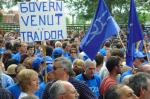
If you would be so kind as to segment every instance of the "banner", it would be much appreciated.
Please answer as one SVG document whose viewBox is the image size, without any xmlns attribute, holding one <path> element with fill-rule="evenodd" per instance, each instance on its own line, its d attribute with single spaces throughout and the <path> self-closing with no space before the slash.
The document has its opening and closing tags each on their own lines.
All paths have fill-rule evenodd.
<svg viewBox="0 0 150 99">
<path fill-rule="evenodd" d="M 40 41 L 51 40 L 55 40 L 66 39 L 67 37 L 66 25 L 65 16 L 63 11 L 64 7 L 64 3 L 61 1 L 51 1 L 47 2 L 22 2 L 18 3 L 19 9 L 19 15 L 20 27 L 20 31 L 21 41 L 27 42 Z"/>
</svg>

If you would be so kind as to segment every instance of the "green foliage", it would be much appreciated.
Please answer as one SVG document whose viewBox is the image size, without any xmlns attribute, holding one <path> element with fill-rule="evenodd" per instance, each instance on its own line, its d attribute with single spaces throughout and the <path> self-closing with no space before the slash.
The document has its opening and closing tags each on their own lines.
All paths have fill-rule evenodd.
<svg viewBox="0 0 150 99">
<path fill-rule="evenodd" d="M 95 11 L 97 6 L 98 0 L 65 0 L 65 2 L 66 2 L 69 9 L 70 9 L 71 15 L 74 14 L 78 15 L 77 16 L 77 19 L 80 20 L 84 20 L 88 21 L 92 19 L 94 16 Z M 114 16 L 116 21 L 119 23 L 127 23 L 128 19 L 129 10 L 130 6 L 130 0 L 105 0 L 106 4 L 108 7 L 112 16 Z M 149 1 L 147 0 L 134 0 L 136 1 L 136 5 L 137 11 L 139 14 L 139 18 L 141 22 L 145 22 L 145 21 L 149 20 L 148 14 L 146 13 L 150 13 L 148 11 L 150 11 L 150 2 L 149 4 L 145 3 Z M 143 13 L 143 11 L 147 11 L 148 12 Z"/>
<path fill-rule="evenodd" d="M 0 22 L 1 24 L 3 17 L 3 15 L 0 11 Z"/>
</svg>

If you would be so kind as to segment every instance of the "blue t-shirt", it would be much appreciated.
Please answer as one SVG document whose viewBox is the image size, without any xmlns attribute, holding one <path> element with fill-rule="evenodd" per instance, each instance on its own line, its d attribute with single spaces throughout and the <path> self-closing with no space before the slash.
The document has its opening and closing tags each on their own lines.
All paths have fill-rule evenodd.
<svg viewBox="0 0 150 99">
<path fill-rule="evenodd" d="M 18 61 L 18 63 L 20 63 L 21 57 L 21 53 L 19 52 L 15 54 L 12 56 L 12 59 L 14 59 Z"/>
<path fill-rule="evenodd" d="M 35 95 L 39 97 L 39 99 L 42 99 L 42 95 L 44 90 L 46 86 L 46 83 L 45 82 L 41 82 L 39 86 L 39 88 L 35 93 Z"/>
<path fill-rule="evenodd" d="M 14 98 L 14 99 L 18 99 L 19 97 L 21 92 L 21 88 L 20 88 L 19 84 L 14 84 L 16 85 L 13 85 L 7 88 L 12 94 Z"/>
<path fill-rule="evenodd" d="M 125 72 L 121 75 L 120 79 L 121 83 L 125 77 L 131 75 L 132 75 L 132 70 L 129 70 Z"/>
<path fill-rule="evenodd" d="M 101 79 L 98 75 L 94 74 L 95 75 L 91 78 L 93 79 L 86 79 L 83 74 L 80 74 L 76 76 L 76 80 L 77 79 L 81 81 L 84 81 L 87 85 L 92 91 L 96 97 L 99 97 L 100 95 L 99 90 L 101 82 Z"/>
</svg>

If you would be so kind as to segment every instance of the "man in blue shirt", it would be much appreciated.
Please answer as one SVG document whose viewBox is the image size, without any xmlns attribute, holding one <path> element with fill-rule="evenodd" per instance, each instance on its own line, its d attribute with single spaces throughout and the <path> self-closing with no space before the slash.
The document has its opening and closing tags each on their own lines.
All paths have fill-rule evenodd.
<svg viewBox="0 0 150 99">
<path fill-rule="evenodd" d="M 101 79 L 99 75 L 96 75 L 95 71 L 96 69 L 96 62 L 94 61 L 92 61 L 88 59 L 88 60 L 85 61 L 85 67 L 86 69 L 84 73 L 82 74 L 77 75 L 76 78 L 77 79 L 81 81 L 84 81 L 92 91 L 96 97 L 100 97 L 99 89 L 100 87 Z"/>
</svg>

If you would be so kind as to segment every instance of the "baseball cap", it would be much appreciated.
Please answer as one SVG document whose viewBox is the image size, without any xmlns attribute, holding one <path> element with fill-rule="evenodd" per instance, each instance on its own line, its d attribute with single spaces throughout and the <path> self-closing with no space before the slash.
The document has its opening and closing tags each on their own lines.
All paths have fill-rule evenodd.
<svg viewBox="0 0 150 99">
<path fill-rule="evenodd" d="M 62 55 L 63 51 L 63 49 L 59 47 L 55 48 L 53 51 L 53 55 Z"/>
<path fill-rule="evenodd" d="M 141 52 L 140 51 L 136 51 L 134 55 L 134 58 L 143 58 L 147 56 L 145 55 Z"/>
<path fill-rule="evenodd" d="M 50 56 L 46 56 L 46 63 L 48 64 L 52 64 L 52 58 Z"/>
<path fill-rule="evenodd" d="M 47 72 L 48 73 L 53 72 L 54 71 L 53 66 L 53 64 L 49 64 L 46 66 Z M 45 67 L 42 72 L 43 77 L 45 74 Z"/>
<path fill-rule="evenodd" d="M 39 57 L 35 57 L 32 62 L 32 68 L 39 68 L 41 63 L 43 60 L 43 59 Z"/>
</svg>

